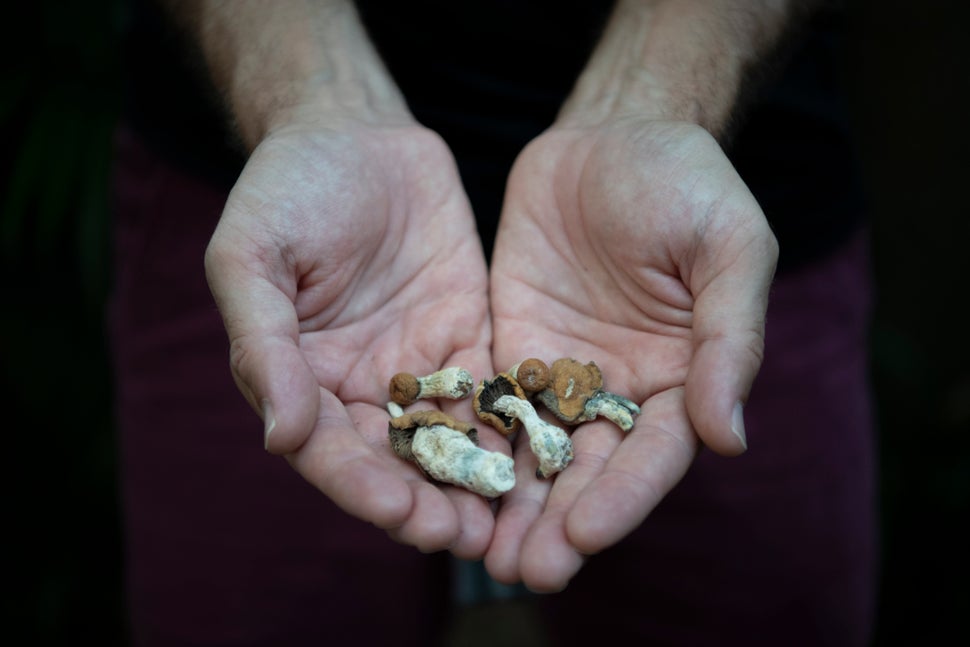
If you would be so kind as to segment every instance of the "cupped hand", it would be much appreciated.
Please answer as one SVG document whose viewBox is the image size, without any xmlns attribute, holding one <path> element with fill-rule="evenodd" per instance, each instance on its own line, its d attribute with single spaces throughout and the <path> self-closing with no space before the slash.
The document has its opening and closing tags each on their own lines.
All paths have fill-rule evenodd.
<svg viewBox="0 0 970 647">
<path fill-rule="evenodd" d="M 387 530 L 396 539 L 427 551 L 449 548 L 461 557 L 480 557 L 486 549 L 495 521 L 486 500 L 454 487 L 438 487 L 391 452 L 388 445 L 388 381 L 399 370 L 421 375 L 452 365 L 461 365 L 478 377 L 491 371 L 486 267 L 471 212 L 449 151 L 437 136 L 413 124 L 377 128 L 351 122 L 333 130 L 310 124 L 281 128 L 257 146 L 231 193 L 206 254 L 207 275 L 231 342 L 230 365 L 238 387 L 265 421 L 267 450 L 285 456 L 299 473 L 349 513 Z M 482 446 L 508 451 L 508 442 L 482 429 Z"/>
<path fill-rule="evenodd" d="M 561 356 L 596 362 L 604 374 L 606 390 L 628 397 L 643 407 L 634 427 L 628 434 L 602 418 L 578 426 L 572 434 L 576 459 L 552 480 L 538 480 L 534 474 L 536 463 L 522 433 L 515 447 L 517 486 L 503 498 L 485 566 L 501 582 L 522 581 L 536 591 L 563 589 L 588 556 L 614 544 L 634 529 L 687 471 L 701 442 L 721 454 L 732 455 L 745 451 L 742 408 L 761 363 L 767 294 L 777 258 L 777 245 L 760 208 L 715 141 L 707 132 L 692 124 L 626 119 L 591 127 L 552 128 L 523 150 L 510 176 L 490 274 L 495 367 L 507 367 L 529 356 L 550 362 Z"/>
</svg>

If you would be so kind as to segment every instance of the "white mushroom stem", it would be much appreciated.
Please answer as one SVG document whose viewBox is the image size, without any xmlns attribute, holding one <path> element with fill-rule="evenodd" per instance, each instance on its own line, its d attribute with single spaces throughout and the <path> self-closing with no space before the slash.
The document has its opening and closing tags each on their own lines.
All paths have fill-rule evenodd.
<svg viewBox="0 0 970 647">
<path fill-rule="evenodd" d="M 529 437 L 530 447 L 539 461 L 537 476 L 544 478 L 563 470 L 574 458 L 572 442 L 565 430 L 541 419 L 530 402 L 514 396 L 500 396 L 493 404 L 493 408 L 509 416 L 520 419 Z"/>
<path fill-rule="evenodd" d="M 586 402 L 583 415 L 583 419 L 588 421 L 600 416 L 607 418 L 616 424 L 624 431 L 630 431 L 634 425 L 635 418 L 640 414 L 640 408 L 632 401 L 616 394 L 600 391 Z"/>
<path fill-rule="evenodd" d="M 404 409 L 397 403 L 392 401 L 388 401 L 386 407 L 389 414 L 392 418 L 396 418 L 404 415 Z"/>
<path fill-rule="evenodd" d="M 474 378 L 468 370 L 460 367 L 449 367 L 426 376 L 418 377 L 419 391 L 418 399 L 441 397 L 453 399 L 461 399 L 469 395 L 474 387 Z"/>
<path fill-rule="evenodd" d="M 466 434 L 441 425 L 421 426 L 416 430 L 410 450 L 418 464 L 434 479 L 462 487 L 488 498 L 494 498 L 512 489 L 515 484 L 513 459 L 499 452 L 492 452 L 476 446 Z"/>
</svg>

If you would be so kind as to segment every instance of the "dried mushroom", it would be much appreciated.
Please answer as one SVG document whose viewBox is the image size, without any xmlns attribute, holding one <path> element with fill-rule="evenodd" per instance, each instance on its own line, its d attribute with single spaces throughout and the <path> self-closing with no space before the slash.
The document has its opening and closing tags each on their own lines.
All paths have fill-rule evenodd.
<svg viewBox="0 0 970 647">
<path fill-rule="evenodd" d="M 488 498 L 500 496 L 514 487 L 515 480 L 513 459 L 499 452 L 488 451 L 477 446 L 467 435 L 444 426 L 421 426 L 415 433 L 412 444 L 412 452 L 416 461 L 431 478 L 458 486 Z"/>
<path fill-rule="evenodd" d="M 639 406 L 631 400 L 617 394 L 604 391 L 600 391 L 587 401 L 585 407 L 584 420 L 592 420 L 599 416 L 605 417 L 625 431 L 629 431 L 633 428 L 636 418 L 640 412 Z"/>
<path fill-rule="evenodd" d="M 585 365 L 574 359 L 562 358 L 555 361 L 551 366 L 548 386 L 537 394 L 537 398 L 560 419 L 568 423 L 581 423 L 587 400 L 603 388 L 602 373 L 593 361 Z"/>
<path fill-rule="evenodd" d="M 529 437 L 530 447 L 539 462 L 536 472 L 536 477 L 545 478 L 564 469 L 574 458 L 573 446 L 570 438 L 564 430 L 541 419 L 529 401 L 509 396 L 501 396 L 494 404 L 496 409 L 521 421 Z"/>
<path fill-rule="evenodd" d="M 483 380 L 476 389 L 473 401 L 473 407 L 476 414 L 481 420 L 491 425 L 504 435 L 509 435 L 519 428 L 520 422 L 515 418 L 495 409 L 494 404 L 497 399 L 503 396 L 512 396 L 525 400 L 526 394 L 516 380 L 509 373 L 498 373 L 492 380 Z"/>
<path fill-rule="evenodd" d="M 418 427 L 439 426 L 444 426 L 467 435 L 474 444 L 478 444 L 477 430 L 470 424 L 458 420 L 440 411 L 420 411 L 393 417 L 390 421 L 388 427 L 388 433 L 392 449 L 397 455 L 406 460 L 413 460 L 411 444 Z"/>
<path fill-rule="evenodd" d="M 621 396 L 605 391 L 602 373 L 594 362 L 584 364 L 572 358 L 557 359 L 550 367 L 537 358 L 527 358 L 513 366 L 509 371 L 481 381 L 474 391 L 473 408 L 478 418 L 507 436 L 523 427 L 529 438 L 530 448 L 538 460 L 537 477 L 547 478 L 565 469 L 574 459 L 573 444 L 566 430 L 540 418 L 529 398 L 540 402 L 567 425 L 576 425 L 603 415 L 628 432 L 640 410 L 635 403 Z M 515 484 L 513 459 L 499 452 L 490 452 L 479 447 L 475 427 L 438 411 L 403 412 L 403 407 L 423 398 L 443 397 L 459 399 L 472 392 L 473 382 L 470 372 L 457 367 L 450 367 L 424 377 L 417 377 L 409 373 L 399 373 L 392 378 L 389 387 L 391 399 L 386 408 L 392 417 L 388 430 L 391 447 L 399 457 L 413 462 L 432 479 L 456 485 L 490 498 L 508 492 Z"/>
<path fill-rule="evenodd" d="M 601 371 L 593 361 L 585 364 L 570 358 L 562 358 L 555 361 L 550 368 L 549 382 L 547 387 L 536 394 L 536 398 L 558 418 L 567 423 L 573 425 L 602 416 L 612 421 L 625 431 L 632 429 L 635 418 L 640 412 L 639 407 L 629 399 L 603 390 L 603 379 Z"/>
<path fill-rule="evenodd" d="M 477 431 L 472 425 L 457 420 L 440 411 L 422 411 L 398 416 L 390 421 L 388 430 L 391 446 L 397 455 L 416 464 L 426 474 L 435 480 L 459 486 L 486 497 L 492 498 L 500 495 L 514 487 L 515 481 L 512 458 L 498 452 L 491 452 L 478 447 Z"/>
<path fill-rule="evenodd" d="M 389 391 L 392 401 L 402 406 L 406 406 L 422 399 L 442 397 L 452 399 L 460 399 L 466 397 L 471 391 L 474 386 L 474 379 L 470 372 L 460 367 L 448 367 L 426 376 L 420 377 L 404 372 L 398 373 L 391 378 L 389 386 Z"/>
</svg>

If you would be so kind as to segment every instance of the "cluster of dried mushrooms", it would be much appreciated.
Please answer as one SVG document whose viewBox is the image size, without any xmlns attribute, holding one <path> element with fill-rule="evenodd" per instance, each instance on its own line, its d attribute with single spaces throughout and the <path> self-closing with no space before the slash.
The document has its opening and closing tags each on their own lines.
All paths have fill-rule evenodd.
<svg viewBox="0 0 970 647">
<path fill-rule="evenodd" d="M 585 364 L 570 358 L 557 359 L 550 367 L 536 358 L 529 358 L 490 379 L 482 380 L 474 390 L 473 408 L 477 417 L 507 436 L 524 427 L 532 450 L 538 460 L 537 477 L 546 478 L 566 468 L 573 458 L 572 442 L 566 430 L 541 419 L 532 403 L 538 402 L 569 427 L 603 416 L 628 432 L 632 427 L 640 408 L 631 400 L 604 390 L 602 373 L 593 361 Z M 459 367 L 450 367 L 424 377 L 400 372 L 390 380 L 388 408 L 392 416 L 389 426 L 390 446 L 401 458 L 415 462 L 432 479 L 460 486 L 489 498 L 497 497 L 513 488 L 515 483 L 512 459 L 499 452 L 490 452 L 479 447 L 477 433 L 473 426 L 438 411 L 404 412 L 402 408 L 422 399 L 435 398 L 463 399 L 472 393 L 474 381 L 470 372 Z"/>
</svg>

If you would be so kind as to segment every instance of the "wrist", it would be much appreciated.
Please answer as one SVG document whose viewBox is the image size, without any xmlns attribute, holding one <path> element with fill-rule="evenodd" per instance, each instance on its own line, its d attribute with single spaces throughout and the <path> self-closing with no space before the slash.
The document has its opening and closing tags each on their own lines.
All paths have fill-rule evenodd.
<svg viewBox="0 0 970 647">
<path fill-rule="evenodd" d="M 405 123 L 413 121 L 405 102 L 370 42 L 352 4 L 343 0 L 329 0 L 316 3 L 291 2 L 284 0 L 271 2 L 238 0 L 233 3 L 202 2 L 198 4 L 190 26 L 201 46 L 213 81 L 222 94 L 238 134 L 250 150 L 275 130 L 295 124 L 329 127 L 348 121 L 371 123 Z"/>
<path fill-rule="evenodd" d="M 559 114 L 558 124 L 568 126 L 594 126 L 612 120 L 634 117 L 639 119 L 689 122 L 699 125 L 719 138 L 727 130 L 743 87 L 751 72 L 775 45 L 789 21 L 790 3 L 783 0 L 727 0 L 721 3 L 687 0 L 649 2 L 644 0 L 619 0 L 603 37 Z"/>
<path fill-rule="evenodd" d="M 389 80 L 364 72 L 347 78 L 334 78 L 330 73 L 306 78 L 282 90 L 275 101 L 260 107 L 254 105 L 243 111 L 234 110 L 235 115 L 242 112 L 250 115 L 249 127 L 239 124 L 239 130 L 247 144 L 253 146 L 275 132 L 293 127 L 326 128 L 339 130 L 359 126 L 410 125 L 416 123 L 403 99 Z"/>
</svg>

